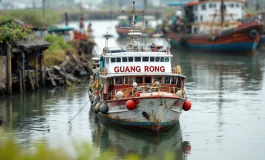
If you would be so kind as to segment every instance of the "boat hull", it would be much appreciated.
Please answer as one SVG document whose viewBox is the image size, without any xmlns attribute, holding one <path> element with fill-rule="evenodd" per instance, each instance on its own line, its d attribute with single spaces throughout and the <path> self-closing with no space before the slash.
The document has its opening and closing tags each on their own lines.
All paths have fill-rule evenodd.
<svg viewBox="0 0 265 160">
<path fill-rule="evenodd" d="M 137 107 L 133 110 L 128 110 L 125 106 L 126 102 L 130 99 L 125 99 L 108 101 L 107 104 L 109 106 L 109 110 L 107 114 L 102 114 L 101 112 L 97 112 L 96 115 L 101 121 L 106 121 L 110 122 L 127 127 L 131 127 L 151 130 L 152 131 L 158 132 L 176 125 L 182 112 L 182 107 L 185 99 L 169 97 L 153 97 L 151 98 L 134 98 L 133 100 L 137 103 Z M 92 109 L 96 111 L 95 106 L 92 105 Z"/>
<path fill-rule="evenodd" d="M 227 52 L 240 53 L 244 52 L 251 53 L 256 49 L 258 44 L 260 40 L 260 34 L 262 30 L 262 25 L 258 24 L 254 24 L 256 25 L 251 25 L 239 28 L 233 29 L 211 36 L 205 34 L 203 35 L 185 35 L 172 32 L 168 32 L 167 37 L 168 38 L 172 40 L 170 42 L 172 46 L 179 46 L 190 49 L 196 49 L 212 51 L 223 52 Z M 255 30 L 257 34 L 255 37 L 251 37 L 250 32 L 253 30 Z"/>
</svg>

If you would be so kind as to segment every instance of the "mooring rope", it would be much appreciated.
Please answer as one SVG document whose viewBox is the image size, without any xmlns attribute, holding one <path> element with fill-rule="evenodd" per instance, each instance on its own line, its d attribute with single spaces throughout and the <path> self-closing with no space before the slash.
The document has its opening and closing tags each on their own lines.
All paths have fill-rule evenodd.
<svg viewBox="0 0 265 160">
<path fill-rule="evenodd" d="M 85 105 L 81 108 L 75 116 L 69 121 L 67 122 L 69 123 L 80 113 L 87 104 L 89 102 L 89 98 Z"/>
</svg>

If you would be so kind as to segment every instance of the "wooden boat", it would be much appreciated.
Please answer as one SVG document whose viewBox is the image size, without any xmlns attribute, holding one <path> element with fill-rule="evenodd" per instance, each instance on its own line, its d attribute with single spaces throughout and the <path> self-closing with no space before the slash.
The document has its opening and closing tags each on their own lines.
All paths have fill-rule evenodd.
<svg viewBox="0 0 265 160">
<path fill-rule="evenodd" d="M 119 23 L 115 28 L 116 28 L 116 31 L 120 38 L 121 37 L 127 37 L 129 32 L 130 32 L 131 26 L 130 27 L 131 17 L 130 18 L 127 16 L 123 15 L 116 18 L 118 19 Z M 156 29 L 153 28 L 148 25 L 149 21 L 153 20 L 156 18 L 153 16 L 142 16 L 143 20 L 136 20 L 136 26 L 145 34 L 147 34 L 147 36 L 151 36 L 156 33 Z"/>
<path fill-rule="evenodd" d="M 172 40 L 169 42 L 174 46 L 181 46 L 186 48 L 195 49 L 200 49 L 212 51 L 231 52 L 235 53 L 236 52 L 242 53 L 243 52 L 254 52 L 260 40 L 260 36 L 263 28 L 262 23 L 258 20 L 252 21 L 248 23 L 242 24 L 241 22 L 227 19 L 224 15 L 230 15 L 232 18 L 234 14 L 236 18 L 243 18 L 238 15 L 244 10 L 242 8 L 244 5 L 243 1 L 239 1 L 233 0 L 225 2 L 222 0 L 220 4 L 220 2 L 214 1 L 199 1 L 195 3 L 188 3 L 185 10 L 194 13 L 195 20 L 190 24 L 183 24 L 185 29 L 191 32 L 187 33 L 183 31 L 178 33 L 170 30 L 167 34 L 167 38 Z M 218 19 L 218 13 L 213 8 L 221 4 L 221 6 L 220 13 L 221 11 L 219 22 L 216 22 L 213 20 Z M 204 7 L 204 12 L 199 12 L 198 9 Z M 196 14 L 202 14 L 199 21 L 198 20 L 199 15 Z M 212 22 L 209 21 L 212 16 Z M 225 7 L 229 9 L 221 9 Z M 205 21 L 200 21 L 200 20 L 205 19 Z M 234 10 L 231 9 L 233 5 Z"/>
<path fill-rule="evenodd" d="M 95 111 L 96 116 L 101 120 L 110 122 L 128 127 L 133 127 L 147 129 L 157 132 L 176 125 L 183 110 L 188 111 L 191 107 L 191 103 L 187 98 L 184 89 L 185 76 L 181 74 L 181 70 L 180 66 L 172 67 L 171 62 L 173 56 L 170 51 L 170 49 L 162 45 L 154 44 L 151 45 L 147 48 L 143 48 L 144 44 L 141 42 L 142 38 L 142 34 L 135 26 L 132 22 L 132 29 L 128 35 L 130 40 L 126 48 L 119 47 L 115 48 L 105 47 L 99 61 L 99 66 L 97 70 L 93 69 L 94 73 L 90 80 L 89 95 L 91 102 L 91 109 Z M 133 6 L 133 23 L 135 19 L 135 9 Z M 159 38 L 158 33 L 154 37 Z"/>
</svg>

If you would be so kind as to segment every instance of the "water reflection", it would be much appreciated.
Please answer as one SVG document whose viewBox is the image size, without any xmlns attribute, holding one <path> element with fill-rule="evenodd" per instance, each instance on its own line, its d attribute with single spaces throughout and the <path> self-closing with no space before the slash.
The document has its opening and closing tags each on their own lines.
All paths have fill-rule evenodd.
<svg viewBox="0 0 265 160">
<path fill-rule="evenodd" d="M 191 147 L 188 141 L 182 141 L 182 135 L 179 122 L 176 126 L 169 130 L 156 136 L 152 133 L 149 133 L 127 129 L 111 124 L 103 124 L 99 122 L 92 110 L 89 117 L 92 133 L 92 142 L 98 146 L 101 152 L 105 151 L 106 149 L 113 148 L 118 151 L 118 156 L 123 157 L 130 153 L 135 153 L 145 158 L 148 157 L 154 157 L 157 159 L 164 159 L 164 154 L 168 152 L 172 152 L 176 155 L 176 159 L 181 160 L 185 159 L 186 154 L 190 153 Z"/>
</svg>

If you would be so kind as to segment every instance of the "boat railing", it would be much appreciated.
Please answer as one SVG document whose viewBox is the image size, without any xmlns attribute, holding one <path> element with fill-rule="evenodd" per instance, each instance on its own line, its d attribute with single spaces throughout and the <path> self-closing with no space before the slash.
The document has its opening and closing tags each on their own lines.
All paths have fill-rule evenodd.
<svg viewBox="0 0 265 160">
<path fill-rule="evenodd" d="M 105 68 L 100 68 L 100 72 L 102 75 L 106 75 L 107 73 L 107 69 Z"/>
<path fill-rule="evenodd" d="M 108 94 L 109 99 L 113 100 L 114 99 L 128 98 L 135 97 L 141 97 L 141 93 L 143 93 L 143 96 L 150 96 L 155 94 L 152 93 L 156 93 L 155 95 L 167 95 L 168 92 L 171 96 L 174 96 L 182 98 L 184 97 L 184 95 L 181 89 L 182 88 L 174 87 L 170 87 L 162 86 L 164 87 L 158 86 L 151 87 L 149 86 L 140 86 L 136 88 L 129 87 L 131 88 L 125 88 L 121 89 L 113 90 Z M 120 94 L 118 93 L 119 91 L 120 93 Z M 180 93 L 178 92 L 181 91 Z"/>
</svg>

